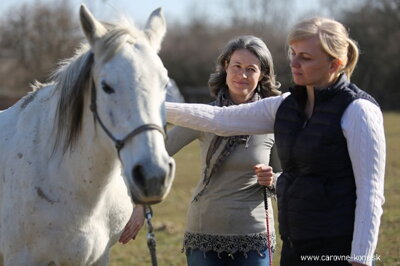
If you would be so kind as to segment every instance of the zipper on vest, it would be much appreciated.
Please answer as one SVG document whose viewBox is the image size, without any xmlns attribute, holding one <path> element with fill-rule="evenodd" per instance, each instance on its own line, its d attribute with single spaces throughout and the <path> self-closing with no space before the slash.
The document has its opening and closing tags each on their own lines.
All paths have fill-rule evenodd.
<svg viewBox="0 0 400 266">
<path fill-rule="evenodd" d="M 302 130 L 303 129 L 306 127 L 307 127 L 308 124 L 314 113 L 315 108 L 317 104 L 317 102 L 315 98 L 313 107 L 310 117 L 307 117 L 307 116 L 303 110 L 303 112 L 305 121 L 304 122 L 302 126 Z"/>
</svg>

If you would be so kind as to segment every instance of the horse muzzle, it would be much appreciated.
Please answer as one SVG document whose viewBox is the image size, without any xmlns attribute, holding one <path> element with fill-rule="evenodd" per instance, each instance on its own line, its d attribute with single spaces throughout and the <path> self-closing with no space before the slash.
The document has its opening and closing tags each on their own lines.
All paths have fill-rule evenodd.
<svg viewBox="0 0 400 266">
<path fill-rule="evenodd" d="M 130 189 L 132 200 L 137 204 L 145 204 L 147 205 L 159 203 L 165 199 L 169 192 L 175 175 L 175 163 L 173 158 L 169 157 L 162 163 L 151 160 L 143 160 L 134 165 L 131 171 L 131 182 Z"/>
</svg>

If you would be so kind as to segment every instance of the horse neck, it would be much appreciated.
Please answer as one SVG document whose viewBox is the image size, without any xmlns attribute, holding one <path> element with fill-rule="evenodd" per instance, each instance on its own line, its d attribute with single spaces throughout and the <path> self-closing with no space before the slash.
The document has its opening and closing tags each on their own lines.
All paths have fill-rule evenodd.
<svg viewBox="0 0 400 266">
<path fill-rule="evenodd" d="M 92 113 L 89 109 L 89 100 L 87 100 L 84 107 L 81 133 L 77 141 L 72 148 L 68 150 L 64 156 L 66 161 L 65 162 L 70 168 L 71 175 L 70 176 L 71 180 L 75 185 L 80 194 L 88 195 L 92 203 L 96 198 L 101 197 L 102 193 L 106 190 L 107 185 L 111 183 L 113 178 L 120 178 L 120 163 L 118 159 L 117 153 L 111 142 L 99 126 L 95 124 Z"/>
</svg>

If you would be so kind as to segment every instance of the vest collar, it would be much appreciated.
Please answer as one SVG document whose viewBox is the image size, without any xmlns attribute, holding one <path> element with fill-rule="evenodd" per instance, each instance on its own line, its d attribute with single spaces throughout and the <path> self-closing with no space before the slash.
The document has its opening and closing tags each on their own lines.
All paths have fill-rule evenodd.
<svg viewBox="0 0 400 266">
<path fill-rule="evenodd" d="M 347 87 L 350 83 L 346 75 L 347 74 L 342 73 L 339 77 L 337 81 L 332 85 L 326 88 L 322 89 L 316 89 L 314 88 L 315 97 L 316 101 L 324 101 L 329 99 L 335 95 L 338 92 L 343 89 Z M 294 97 L 301 103 L 305 103 L 307 97 L 306 88 L 305 86 L 297 86 L 297 85 L 292 88 L 289 88 L 289 90 Z"/>
</svg>

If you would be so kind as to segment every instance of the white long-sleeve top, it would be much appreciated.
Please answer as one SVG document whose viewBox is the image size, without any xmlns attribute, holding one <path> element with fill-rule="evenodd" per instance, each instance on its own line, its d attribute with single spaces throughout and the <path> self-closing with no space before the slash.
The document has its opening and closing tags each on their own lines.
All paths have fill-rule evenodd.
<svg viewBox="0 0 400 266">
<path fill-rule="evenodd" d="M 341 119 L 341 127 L 346 140 L 355 178 L 357 199 L 356 204 L 354 229 L 350 262 L 354 261 L 368 265 L 372 264 L 373 258 L 377 243 L 381 216 L 383 211 L 382 206 L 384 202 L 384 178 L 386 151 L 382 112 L 379 107 L 367 100 L 357 99 L 348 106 Z M 282 101 L 290 94 L 286 93 L 280 96 L 271 97 L 252 103 L 226 107 L 218 107 L 200 104 L 189 104 L 167 103 L 166 106 L 168 122 L 178 125 L 225 136 L 232 135 L 273 133 L 276 112 Z"/>
</svg>

